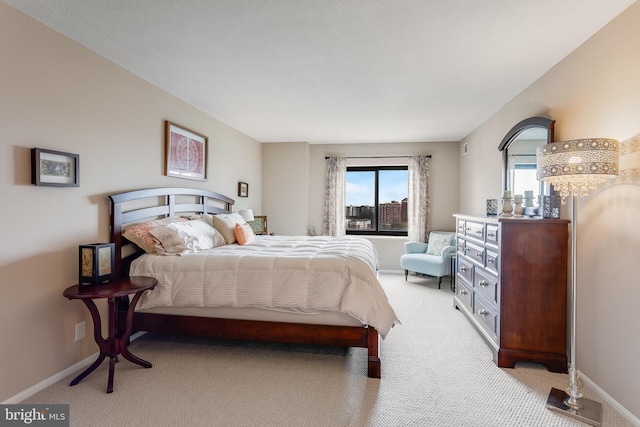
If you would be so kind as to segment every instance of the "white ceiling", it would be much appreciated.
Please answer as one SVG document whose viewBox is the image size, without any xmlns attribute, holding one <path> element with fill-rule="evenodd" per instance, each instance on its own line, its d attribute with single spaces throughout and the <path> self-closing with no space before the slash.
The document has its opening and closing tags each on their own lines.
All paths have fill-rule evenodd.
<svg viewBox="0 0 640 427">
<path fill-rule="evenodd" d="M 629 0 L 143 0 L 1 0 L 157 86 L 261 142 L 306 141 L 312 143 L 450 141 L 462 139 L 505 104 L 635 1 Z"/>
</svg>

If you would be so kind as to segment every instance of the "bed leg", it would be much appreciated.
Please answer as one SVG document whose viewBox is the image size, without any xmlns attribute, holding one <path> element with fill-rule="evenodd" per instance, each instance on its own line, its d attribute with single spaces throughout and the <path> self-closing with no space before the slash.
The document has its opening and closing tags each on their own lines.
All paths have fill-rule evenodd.
<svg viewBox="0 0 640 427">
<path fill-rule="evenodd" d="M 374 328 L 369 326 L 368 329 L 368 377 L 373 378 L 381 378 L 381 361 L 379 357 L 379 336 L 377 330 Z"/>
</svg>

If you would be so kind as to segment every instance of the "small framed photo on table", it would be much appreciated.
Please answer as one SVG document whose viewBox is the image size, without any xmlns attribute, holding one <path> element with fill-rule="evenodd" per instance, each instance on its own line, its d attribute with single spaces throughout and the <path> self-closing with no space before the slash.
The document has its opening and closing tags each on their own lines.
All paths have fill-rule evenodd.
<svg viewBox="0 0 640 427">
<path fill-rule="evenodd" d="M 79 187 L 79 155 L 57 151 L 38 148 L 32 148 L 31 153 L 31 180 L 33 185 L 42 186 Z"/>
<path fill-rule="evenodd" d="M 206 181 L 208 138 L 203 135 L 171 122 L 165 120 L 165 160 L 166 158 L 165 172 L 167 176 L 176 177 L 195 180 Z"/>
</svg>

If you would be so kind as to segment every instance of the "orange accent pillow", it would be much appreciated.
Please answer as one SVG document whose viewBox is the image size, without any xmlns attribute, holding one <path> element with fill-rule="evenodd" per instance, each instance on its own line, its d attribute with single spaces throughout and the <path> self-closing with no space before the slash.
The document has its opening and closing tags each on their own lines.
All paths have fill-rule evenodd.
<svg viewBox="0 0 640 427">
<path fill-rule="evenodd" d="M 242 245 L 246 245 L 251 243 L 255 241 L 255 234 L 251 228 L 250 224 L 246 223 L 240 224 L 236 222 L 235 229 L 235 236 L 238 244 Z"/>
</svg>

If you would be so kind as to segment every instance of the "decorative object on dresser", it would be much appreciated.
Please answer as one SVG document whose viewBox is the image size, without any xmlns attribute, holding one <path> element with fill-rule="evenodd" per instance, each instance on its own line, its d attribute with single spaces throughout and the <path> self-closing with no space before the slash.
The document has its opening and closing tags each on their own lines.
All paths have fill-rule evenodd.
<svg viewBox="0 0 640 427">
<path fill-rule="evenodd" d="M 563 204 L 567 197 L 572 196 L 571 268 L 571 341 L 569 378 L 570 382 L 566 392 L 552 387 L 546 407 L 595 426 L 600 426 L 602 417 L 600 403 L 583 397 L 580 391 L 581 386 L 576 366 L 577 283 L 577 195 L 585 196 L 599 184 L 618 175 L 619 149 L 618 141 L 610 139 L 581 139 L 551 143 L 537 149 L 537 179 L 551 184 L 560 194 Z M 552 207 L 551 216 L 555 216 Z"/>
<path fill-rule="evenodd" d="M 513 368 L 518 361 L 530 361 L 544 364 L 553 372 L 567 372 L 566 335 L 567 271 L 568 243 L 568 221 L 525 218 L 501 218 L 456 214 L 457 232 L 457 268 L 454 306 L 466 315 L 492 349 L 495 363 L 500 367 Z"/>
<path fill-rule="evenodd" d="M 79 155 L 57 151 L 38 148 L 32 148 L 31 153 L 31 181 L 33 185 L 42 186 L 75 187 L 79 187 Z"/>
<path fill-rule="evenodd" d="M 208 148 L 208 137 L 166 120 L 165 122 L 165 174 L 168 176 L 195 180 L 206 181 Z"/>
<path fill-rule="evenodd" d="M 498 200 L 496 199 L 487 199 L 486 202 L 486 214 L 489 216 L 493 216 L 497 215 L 498 211 Z"/>
<path fill-rule="evenodd" d="M 79 246 L 79 285 L 91 284 L 96 285 L 102 283 L 109 282 L 114 278 L 115 265 L 115 245 L 112 243 L 94 243 Z"/>
<path fill-rule="evenodd" d="M 512 202 L 511 191 L 509 190 L 505 190 L 502 198 L 503 202 L 502 208 L 502 212 L 501 216 L 505 217 L 509 217 L 512 216 L 513 208 Z"/>
</svg>

